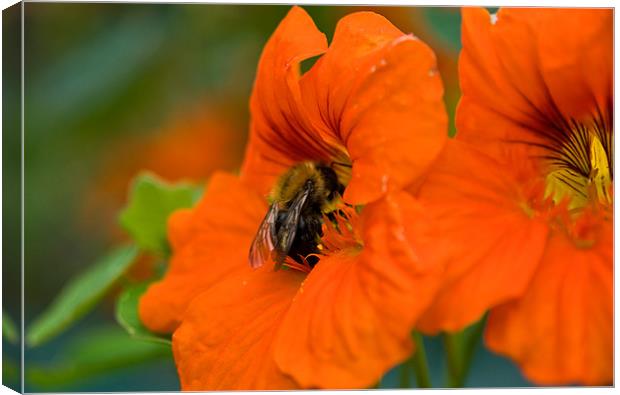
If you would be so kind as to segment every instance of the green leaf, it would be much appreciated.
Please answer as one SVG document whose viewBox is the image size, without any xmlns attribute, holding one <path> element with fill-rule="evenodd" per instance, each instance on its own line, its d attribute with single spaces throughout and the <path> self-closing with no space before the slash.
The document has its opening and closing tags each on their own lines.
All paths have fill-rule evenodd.
<svg viewBox="0 0 620 395">
<path fill-rule="evenodd" d="M 166 228 L 168 218 L 172 212 L 178 209 L 191 207 L 199 195 L 199 188 L 189 184 L 169 184 L 150 173 L 144 173 L 135 179 L 128 204 L 120 216 L 120 223 L 131 235 L 140 248 L 165 257 L 169 252 Z"/>
<path fill-rule="evenodd" d="M 106 293 L 128 268 L 137 255 L 138 249 L 134 246 L 124 246 L 116 249 L 96 263 L 85 272 L 75 278 L 66 285 L 52 303 L 29 327 L 26 332 L 26 343 L 32 347 L 37 346 L 51 339 L 90 310 Z"/>
<path fill-rule="evenodd" d="M 2 334 L 4 338 L 8 341 L 13 344 L 17 344 L 19 340 L 18 330 L 16 324 L 4 310 L 2 313 Z"/>
<path fill-rule="evenodd" d="M 172 358 L 171 349 L 165 345 L 136 341 L 115 325 L 82 330 L 69 341 L 53 359 L 44 365 L 31 363 L 26 371 L 28 383 L 48 389 L 53 388 L 65 390 L 71 385 L 108 372 L 132 366 L 147 361 L 164 358 Z"/>
<path fill-rule="evenodd" d="M 165 337 L 159 336 L 149 331 L 141 322 L 138 313 L 138 305 L 140 296 L 145 292 L 149 284 L 147 283 L 139 283 L 131 286 L 125 289 L 118 299 L 116 306 L 116 318 L 118 322 L 133 338 L 143 340 L 171 345 L 171 340 Z"/>
</svg>

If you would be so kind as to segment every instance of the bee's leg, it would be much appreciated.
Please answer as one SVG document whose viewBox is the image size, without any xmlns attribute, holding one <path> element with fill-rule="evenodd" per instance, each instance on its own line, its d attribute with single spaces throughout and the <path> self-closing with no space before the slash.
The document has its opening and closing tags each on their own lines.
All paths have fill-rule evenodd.
<svg viewBox="0 0 620 395">
<path fill-rule="evenodd" d="M 292 247 L 290 256 L 298 262 L 303 264 L 303 259 L 299 259 L 299 256 L 306 257 L 306 262 L 312 267 L 318 263 L 318 258 L 307 255 L 320 253 L 318 245 L 322 236 L 322 223 L 320 215 L 309 215 L 311 216 L 301 217 L 298 226 L 296 238 Z"/>
<path fill-rule="evenodd" d="M 312 268 L 318 263 L 319 259 L 318 257 L 314 255 L 311 255 L 306 258 L 305 259 L 309 266 Z"/>
</svg>

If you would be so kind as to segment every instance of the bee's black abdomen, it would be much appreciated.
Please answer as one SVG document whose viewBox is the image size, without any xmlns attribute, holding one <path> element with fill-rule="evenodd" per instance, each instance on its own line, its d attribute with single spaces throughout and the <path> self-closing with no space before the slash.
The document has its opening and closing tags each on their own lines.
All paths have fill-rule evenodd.
<svg viewBox="0 0 620 395">
<path fill-rule="evenodd" d="M 322 237 L 322 222 L 320 212 L 319 212 L 314 215 L 308 215 L 300 217 L 294 241 L 287 255 L 297 262 L 303 264 L 303 258 L 309 255 L 318 253 L 317 244 L 318 240 Z M 287 216 L 287 212 L 280 212 L 276 221 L 276 230 L 278 230 Z M 307 262 L 313 267 L 319 260 L 315 257 L 308 257 Z"/>
<path fill-rule="evenodd" d="M 302 263 L 302 257 L 305 257 L 310 254 L 315 254 L 319 252 L 317 248 L 317 243 L 322 235 L 322 221 L 320 216 L 310 216 L 303 219 L 299 224 L 297 237 L 295 239 L 289 255 L 298 262 Z M 309 257 L 307 260 L 312 267 L 317 263 L 318 259 L 315 257 Z"/>
</svg>

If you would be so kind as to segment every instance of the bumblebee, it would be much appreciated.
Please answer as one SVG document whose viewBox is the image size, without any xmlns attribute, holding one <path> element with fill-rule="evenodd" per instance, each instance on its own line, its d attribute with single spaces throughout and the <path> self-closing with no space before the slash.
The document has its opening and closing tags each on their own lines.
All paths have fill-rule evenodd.
<svg viewBox="0 0 620 395">
<path fill-rule="evenodd" d="M 329 215 L 344 192 L 345 187 L 339 180 L 337 174 L 331 166 L 321 162 L 306 161 L 296 165 L 280 177 L 270 196 L 271 204 L 269 209 L 258 230 L 249 252 L 249 263 L 251 267 L 257 268 L 263 265 L 270 257 L 275 263 L 275 270 L 280 269 L 287 256 L 302 264 L 306 256 L 319 252 L 318 246 L 323 235 L 322 231 L 323 215 Z M 317 263 L 316 257 L 311 257 L 307 261 L 312 267 Z"/>
</svg>

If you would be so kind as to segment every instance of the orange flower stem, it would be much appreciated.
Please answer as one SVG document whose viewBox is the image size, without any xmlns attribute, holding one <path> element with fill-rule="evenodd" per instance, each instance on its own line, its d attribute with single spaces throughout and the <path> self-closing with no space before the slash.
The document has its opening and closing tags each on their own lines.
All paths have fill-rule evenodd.
<svg viewBox="0 0 620 395">
<path fill-rule="evenodd" d="M 416 376 L 417 384 L 419 388 L 428 388 L 432 387 L 426 355 L 425 349 L 422 336 L 418 332 L 414 332 L 413 337 L 416 344 L 416 350 L 413 355 L 404 365 L 412 365 L 414 371 Z"/>
<path fill-rule="evenodd" d="M 446 353 L 448 372 L 448 379 L 447 386 L 452 388 L 463 387 L 465 383 L 475 351 L 481 338 L 486 320 L 486 315 L 485 317 L 469 327 L 459 332 L 444 334 L 444 346 Z"/>
</svg>

